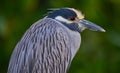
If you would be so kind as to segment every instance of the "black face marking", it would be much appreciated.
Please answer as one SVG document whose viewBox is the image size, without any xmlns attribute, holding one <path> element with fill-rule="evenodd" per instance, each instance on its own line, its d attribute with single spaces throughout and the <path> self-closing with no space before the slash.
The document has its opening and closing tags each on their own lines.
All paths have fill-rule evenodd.
<svg viewBox="0 0 120 73">
<path fill-rule="evenodd" d="M 53 18 L 53 19 L 58 16 L 62 16 L 63 18 L 68 19 L 72 18 L 72 20 L 77 17 L 77 15 L 74 11 L 67 8 L 62 8 L 58 10 L 54 10 L 53 12 L 48 14 L 47 18 Z"/>
<path fill-rule="evenodd" d="M 56 19 L 54 18 L 58 16 L 62 16 L 62 17 L 71 21 L 74 21 L 77 16 L 77 15 L 74 11 L 67 8 L 61 8 L 63 9 L 55 10 L 51 13 L 48 14 L 47 18 L 51 18 Z M 81 31 L 77 23 L 72 23 L 68 24 L 64 22 L 60 22 L 70 29 L 74 31 L 76 31 L 81 32 Z"/>
</svg>

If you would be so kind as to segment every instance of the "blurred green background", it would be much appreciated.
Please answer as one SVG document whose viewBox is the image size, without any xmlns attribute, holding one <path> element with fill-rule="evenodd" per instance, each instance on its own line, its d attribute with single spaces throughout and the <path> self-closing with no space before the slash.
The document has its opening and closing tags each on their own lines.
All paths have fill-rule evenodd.
<svg viewBox="0 0 120 73">
<path fill-rule="evenodd" d="M 106 31 L 105 33 L 98 32 L 94 32 L 89 30 L 85 30 L 85 31 L 81 33 L 82 39 L 82 41 L 81 46 L 79 51 L 75 57 L 72 63 L 68 73 L 120 73 L 120 0 L 0 0 L 0 73 L 6 73 L 10 57 L 13 50 L 18 41 L 19 41 L 24 33 L 33 23 L 42 18 L 43 18 L 48 11 L 49 8 L 53 8 L 72 7 L 81 10 L 85 16 L 85 19 L 89 20 L 103 27 Z"/>
</svg>

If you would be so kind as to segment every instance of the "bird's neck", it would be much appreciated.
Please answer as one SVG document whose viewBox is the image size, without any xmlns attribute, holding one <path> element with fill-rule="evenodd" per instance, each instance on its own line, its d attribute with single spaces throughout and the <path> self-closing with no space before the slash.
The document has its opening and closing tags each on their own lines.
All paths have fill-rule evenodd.
<svg viewBox="0 0 120 73">
<path fill-rule="evenodd" d="M 81 41 L 81 36 L 79 32 L 77 32 L 70 30 L 69 36 L 70 34 L 70 40 L 69 38 L 71 45 L 70 50 L 71 48 L 72 60 L 78 51 L 80 47 Z"/>
</svg>

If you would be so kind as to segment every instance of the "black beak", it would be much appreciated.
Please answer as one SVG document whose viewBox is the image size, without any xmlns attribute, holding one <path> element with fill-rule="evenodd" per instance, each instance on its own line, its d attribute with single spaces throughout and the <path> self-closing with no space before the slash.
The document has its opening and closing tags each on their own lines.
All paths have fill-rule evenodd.
<svg viewBox="0 0 120 73">
<path fill-rule="evenodd" d="M 81 20 L 77 23 L 79 23 L 79 27 L 81 30 L 82 31 L 85 29 L 89 29 L 95 31 L 105 32 L 105 30 L 101 27 L 89 21 L 82 19 L 84 20 Z"/>
</svg>

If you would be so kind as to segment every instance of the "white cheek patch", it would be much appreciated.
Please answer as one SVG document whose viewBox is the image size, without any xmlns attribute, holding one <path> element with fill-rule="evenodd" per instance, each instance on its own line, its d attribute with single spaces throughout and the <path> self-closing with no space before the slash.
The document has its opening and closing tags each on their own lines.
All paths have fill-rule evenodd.
<svg viewBox="0 0 120 73">
<path fill-rule="evenodd" d="M 68 23 L 69 24 L 73 22 L 66 19 L 61 16 L 57 16 L 56 18 L 55 16 L 55 19 L 60 21 L 63 22 Z"/>
</svg>

